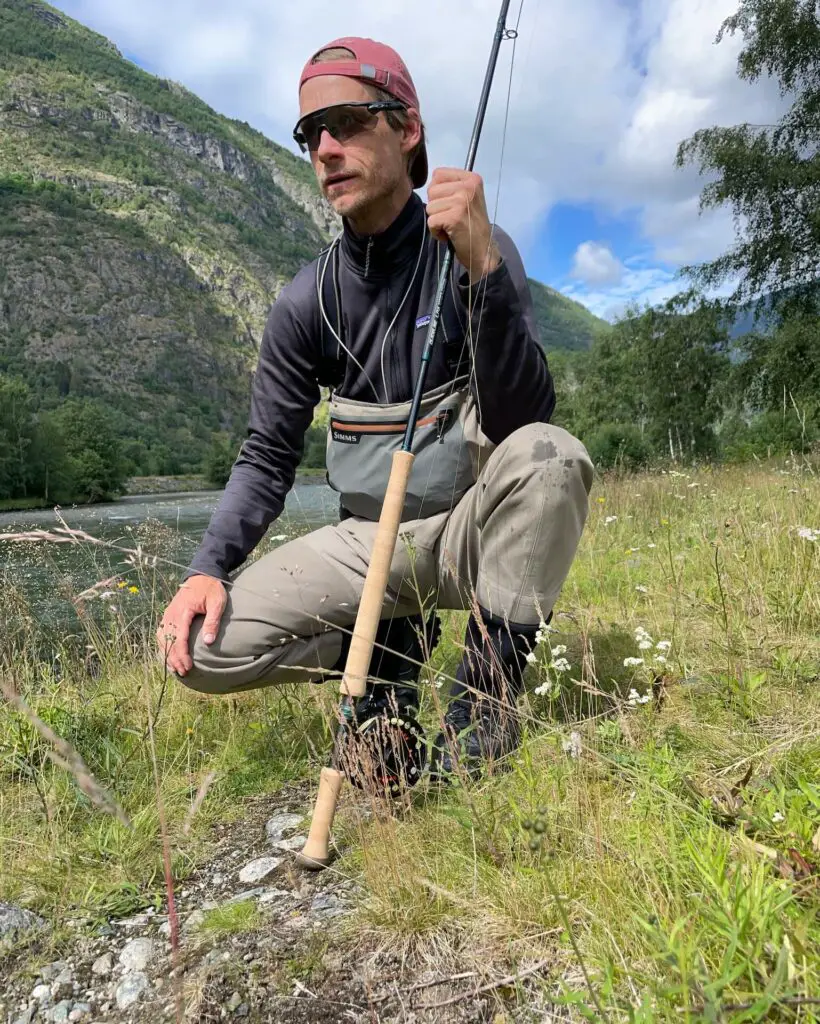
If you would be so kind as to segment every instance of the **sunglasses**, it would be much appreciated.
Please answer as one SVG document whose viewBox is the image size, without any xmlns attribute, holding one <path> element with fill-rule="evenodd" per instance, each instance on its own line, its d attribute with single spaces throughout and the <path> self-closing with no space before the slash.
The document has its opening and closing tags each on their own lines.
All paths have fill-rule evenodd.
<svg viewBox="0 0 820 1024">
<path fill-rule="evenodd" d="M 396 100 L 389 101 L 369 101 L 345 103 L 322 108 L 304 116 L 297 123 L 292 135 L 302 152 L 315 151 L 319 146 L 322 132 L 326 130 L 336 141 L 345 142 L 374 125 L 380 111 L 405 110 L 405 104 Z"/>
</svg>

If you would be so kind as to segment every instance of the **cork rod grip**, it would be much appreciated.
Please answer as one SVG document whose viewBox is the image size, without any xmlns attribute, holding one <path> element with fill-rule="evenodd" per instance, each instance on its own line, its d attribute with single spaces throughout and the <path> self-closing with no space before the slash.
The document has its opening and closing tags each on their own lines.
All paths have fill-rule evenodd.
<svg viewBox="0 0 820 1024">
<path fill-rule="evenodd" d="M 334 768 L 324 767 L 321 771 L 318 791 L 309 834 L 303 848 L 296 856 L 296 860 L 299 865 L 310 870 L 320 870 L 328 866 L 330 862 L 329 844 L 332 825 L 343 777 L 342 773 Z"/>
<path fill-rule="evenodd" d="M 340 690 L 342 694 L 357 697 L 364 696 L 375 637 L 379 623 L 405 500 L 408 482 L 414 459 L 413 453 L 401 450 L 394 453 L 389 480 L 380 516 L 372 554 L 365 581 Z"/>
</svg>

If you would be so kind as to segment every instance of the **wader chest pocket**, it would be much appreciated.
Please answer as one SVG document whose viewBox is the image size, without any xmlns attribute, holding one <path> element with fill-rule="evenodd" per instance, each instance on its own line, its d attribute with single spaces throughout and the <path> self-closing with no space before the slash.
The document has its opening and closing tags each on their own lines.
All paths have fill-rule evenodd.
<svg viewBox="0 0 820 1024">
<path fill-rule="evenodd" d="M 343 506 L 354 515 L 378 520 L 390 473 L 393 454 L 402 447 L 411 402 L 383 405 L 360 402 L 332 396 L 330 403 L 330 426 L 327 451 L 328 482 L 340 495 Z M 454 391 L 452 384 L 424 395 L 416 422 L 412 451 L 415 457 L 406 495 L 403 520 L 422 518 L 451 508 L 475 481 L 469 452 L 464 443 L 461 415 L 469 392 L 464 388 Z"/>
</svg>

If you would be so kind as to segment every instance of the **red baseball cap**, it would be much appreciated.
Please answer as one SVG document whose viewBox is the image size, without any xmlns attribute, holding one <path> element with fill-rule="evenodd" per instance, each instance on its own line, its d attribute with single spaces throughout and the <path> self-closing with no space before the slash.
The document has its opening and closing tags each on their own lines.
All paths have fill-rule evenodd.
<svg viewBox="0 0 820 1024">
<path fill-rule="evenodd" d="M 420 105 L 412 78 L 405 64 L 397 52 L 387 45 L 368 38 L 352 37 L 343 37 L 326 44 L 314 53 L 305 65 L 300 78 L 299 89 L 310 78 L 325 75 L 340 75 L 354 78 L 368 84 L 377 86 L 398 100 L 420 112 Z M 425 184 L 428 176 L 428 162 L 426 145 L 422 142 L 411 168 L 411 178 L 414 188 L 420 188 Z M 345 48 L 355 56 L 347 59 L 327 60 L 314 63 L 315 58 L 324 51 L 332 48 Z"/>
</svg>

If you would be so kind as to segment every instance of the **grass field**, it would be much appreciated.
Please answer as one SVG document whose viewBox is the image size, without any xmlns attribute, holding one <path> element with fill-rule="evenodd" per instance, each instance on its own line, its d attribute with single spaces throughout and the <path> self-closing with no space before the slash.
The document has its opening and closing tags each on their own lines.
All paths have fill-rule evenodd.
<svg viewBox="0 0 820 1024">
<path fill-rule="evenodd" d="M 816 466 L 781 464 L 598 479 L 583 542 L 528 681 L 525 743 L 512 765 L 477 784 L 413 791 L 410 806 L 391 816 L 365 814 L 348 790 L 337 817 L 334 835 L 342 853 L 335 869 L 357 878 L 365 893 L 353 924 L 363 943 L 381 941 L 452 965 L 549 961 L 543 984 L 552 1001 L 573 1003 L 577 1019 L 647 1021 L 820 1020 L 820 480 Z M 210 824 L 242 816 L 242 797 L 275 791 L 289 780 L 316 780 L 329 751 L 334 687 L 287 688 L 231 700 L 201 701 L 166 679 L 149 654 L 149 638 L 167 590 L 161 572 L 139 562 L 105 628 L 93 627 L 64 654 L 59 674 L 27 659 L 25 613 L 14 595 L 0 595 L 0 618 L 25 623 L 7 633 L 6 676 L 34 712 L 79 753 L 91 774 L 128 815 L 130 826 L 94 804 L 94 790 L 45 756 L 49 744 L 24 714 L 5 705 L 0 725 L 0 897 L 61 921 L 69 912 L 94 918 L 125 914 L 163 899 L 161 818 L 164 814 L 177 883 L 208 855 Z M 444 613 L 444 637 L 425 670 L 423 719 L 432 728 L 442 694 L 434 681 L 455 671 L 465 613 Z M 205 779 L 213 779 L 195 814 L 191 808 Z"/>
</svg>

